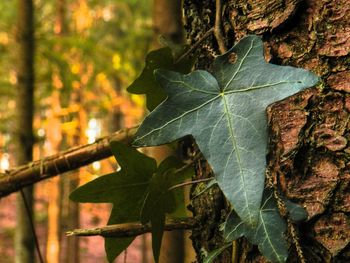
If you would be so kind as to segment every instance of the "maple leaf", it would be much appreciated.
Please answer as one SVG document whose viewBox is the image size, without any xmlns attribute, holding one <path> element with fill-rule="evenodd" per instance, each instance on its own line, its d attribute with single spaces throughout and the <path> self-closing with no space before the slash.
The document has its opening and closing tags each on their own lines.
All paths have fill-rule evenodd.
<svg viewBox="0 0 350 263">
<path fill-rule="evenodd" d="M 147 189 L 153 174 L 156 172 L 157 166 L 155 160 L 144 155 L 133 149 L 116 142 L 111 142 L 111 148 L 113 153 L 116 157 L 121 168 L 119 172 L 109 174 L 100 177 L 78 188 L 70 194 L 70 199 L 77 202 L 100 203 L 113 203 L 113 208 L 107 225 L 114 224 L 118 224 L 138 221 L 140 216 L 140 212 Z M 135 238 L 105 238 L 105 248 L 108 260 L 111 262 L 124 250 L 125 250 Z"/>
<path fill-rule="evenodd" d="M 305 70 L 286 66 L 280 66 L 266 63 L 263 56 L 263 45 L 261 39 L 256 36 L 247 36 L 225 54 L 216 58 L 213 64 L 212 74 L 202 70 L 198 70 L 186 75 L 170 71 L 158 70 L 155 74 L 157 80 L 168 95 L 167 99 L 145 118 L 136 134 L 134 146 L 148 146 L 164 144 L 188 135 L 192 135 L 204 156 L 211 166 L 216 176 L 217 183 L 242 221 L 251 226 L 257 226 L 264 184 L 264 173 L 266 164 L 267 134 L 267 127 L 265 110 L 268 105 L 293 94 L 307 87 L 315 85 L 319 80 L 317 76 Z"/>
<path fill-rule="evenodd" d="M 193 175 L 193 169 L 189 167 L 185 169 L 177 169 L 185 165 L 174 157 L 167 157 L 157 168 L 156 161 L 152 158 L 148 157 L 134 149 L 117 142 L 112 142 L 110 146 L 113 154 L 116 158 L 121 168 L 120 171 L 102 176 L 80 187 L 71 193 L 70 197 L 73 201 L 93 203 L 112 203 L 113 206 L 109 220 L 107 225 L 141 221 L 144 223 L 151 222 L 154 257 L 158 261 L 159 253 L 164 226 L 165 214 L 173 214 L 176 216 L 185 216 L 183 189 L 179 188 L 174 190 L 168 189 Z M 134 237 L 129 238 L 105 238 L 105 248 L 108 259 L 111 263 L 121 252 L 127 248 L 134 239 Z M 161 205 L 154 208 L 153 204 Z"/>
<path fill-rule="evenodd" d="M 181 188 L 171 189 L 174 185 L 177 185 L 193 175 L 193 169 L 177 170 L 175 169 L 181 167 L 182 163 L 175 158 L 167 158 L 162 162 L 158 168 L 156 176 L 153 176 L 149 186 L 147 195 L 144 202 L 141 212 L 141 222 L 144 224 L 151 222 L 152 228 L 152 247 L 155 260 L 158 261 L 161 244 L 164 228 L 166 214 L 174 214 L 178 217 L 185 217 L 186 213 L 184 205 L 183 191 Z"/>
</svg>

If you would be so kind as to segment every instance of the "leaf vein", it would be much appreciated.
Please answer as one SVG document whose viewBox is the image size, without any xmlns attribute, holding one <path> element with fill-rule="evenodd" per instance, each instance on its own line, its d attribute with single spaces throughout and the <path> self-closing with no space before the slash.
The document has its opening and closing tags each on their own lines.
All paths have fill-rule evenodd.
<svg viewBox="0 0 350 263">
<path fill-rule="evenodd" d="M 157 128 L 153 129 L 144 135 L 140 137 L 136 138 L 134 142 L 136 143 L 136 142 L 141 140 L 146 137 L 155 132 L 160 131 L 167 126 L 172 123 L 195 111 L 196 111 L 208 104 L 212 102 L 221 96 L 222 95 L 218 95 L 194 108 L 190 109 L 192 110 L 187 111 L 175 118 L 170 120 L 163 125 Z"/>
<path fill-rule="evenodd" d="M 239 154 L 236 140 L 234 133 L 232 121 L 230 115 L 230 113 L 226 99 L 224 95 L 224 93 L 222 96 L 224 104 L 224 110 L 226 114 L 228 123 L 229 132 L 231 136 L 231 141 L 233 145 L 233 148 L 236 149 L 236 155 L 237 161 L 239 168 L 240 172 L 239 173 L 241 181 L 244 186 L 243 188 L 246 189 L 246 183 L 244 177 L 243 171 L 241 163 L 241 159 Z M 252 217 L 251 212 L 249 206 L 248 198 L 247 193 L 248 192 L 244 191 L 245 205 L 246 205 L 249 216 L 249 220 L 251 224 L 252 222 Z M 226 172 L 227 162 L 226 164 L 225 170 Z"/>
<path fill-rule="evenodd" d="M 243 63 L 250 52 L 252 50 L 253 46 L 253 42 L 252 40 L 249 48 L 245 54 L 244 55 L 238 66 L 237 70 L 232 76 L 225 86 L 223 90 L 224 93 L 225 91 L 235 78 L 236 76 L 239 72 L 241 68 Z"/>
</svg>

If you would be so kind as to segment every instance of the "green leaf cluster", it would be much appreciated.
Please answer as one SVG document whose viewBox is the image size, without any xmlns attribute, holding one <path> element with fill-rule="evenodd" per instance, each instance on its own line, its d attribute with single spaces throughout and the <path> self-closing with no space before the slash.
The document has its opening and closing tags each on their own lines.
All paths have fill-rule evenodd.
<svg viewBox="0 0 350 263">
<path fill-rule="evenodd" d="M 256 36 L 247 36 L 226 53 L 216 58 L 212 66 L 212 71 L 197 70 L 185 75 L 192 67 L 193 61 L 185 59 L 176 63 L 170 48 L 164 48 L 151 52 L 146 59 L 146 66 L 142 73 L 129 88 L 130 93 L 146 94 L 148 108 L 153 111 L 145 118 L 136 135 L 133 145 L 139 147 L 165 144 L 191 134 L 216 175 L 212 183 L 217 183 L 230 203 L 232 210 L 223 227 L 223 235 L 228 243 L 244 235 L 253 244 L 257 245 L 264 256 L 272 262 L 286 262 L 289 247 L 284 235 L 287 228 L 285 219 L 281 217 L 273 190 L 264 187 L 265 177 L 267 138 L 267 126 L 265 110 L 268 105 L 309 87 L 316 85 L 319 80 L 314 74 L 303 69 L 269 64 L 264 60 L 262 40 Z M 154 160 L 120 144 L 113 143 L 111 147 L 122 168 L 119 172 L 101 177 L 76 190 L 71 196 L 73 200 L 84 202 L 108 202 L 114 204 L 109 224 L 123 223 L 140 220 L 143 224 L 152 223 L 152 239 L 154 258 L 158 261 L 166 214 L 173 214 L 184 210 L 182 192 L 171 188 L 188 177 L 188 173 L 179 168 L 183 164 L 172 158 L 165 159 L 157 168 Z M 130 244 L 132 238 L 118 239 L 106 238 L 106 249 L 109 260 L 113 260 L 118 254 Z M 307 215 L 303 208 L 287 200 L 283 200 L 292 221 L 297 222 L 305 219 Z M 210 262 L 228 246 L 228 244 L 208 254 L 204 262 Z"/>
<path fill-rule="evenodd" d="M 117 172 L 102 176 L 80 187 L 71 193 L 70 197 L 73 201 L 95 203 L 112 203 L 113 206 L 109 220 L 107 225 L 140 221 L 144 224 L 150 222 L 152 226 L 152 243 L 155 260 L 158 261 L 166 214 L 171 214 L 177 216 L 184 216 L 184 198 L 182 188 L 169 189 L 178 184 L 193 174 L 192 168 L 180 169 L 184 164 L 174 157 L 168 157 L 157 167 L 155 160 L 137 151 L 137 150 L 116 142 L 111 142 L 111 149 L 119 164 L 121 169 Z M 125 250 L 135 238 L 105 238 L 105 248 L 108 260 L 111 262 L 124 250 Z"/>
<path fill-rule="evenodd" d="M 267 126 L 265 110 L 268 105 L 304 89 L 315 85 L 319 80 L 317 76 L 307 70 L 284 66 L 280 66 L 266 63 L 263 54 L 263 45 L 261 39 L 256 36 L 247 36 L 225 54 L 216 58 L 213 64 L 211 73 L 201 70 L 197 70 L 186 75 L 176 72 L 161 69 L 154 72 L 156 79 L 167 95 L 167 99 L 145 118 L 138 131 L 134 143 L 136 147 L 158 145 L 168 143 L 188 135 L 192 135 L 204 156 L 211 166 L 216 176 L 216 181 L 233 208 L 234 219 L 229 218 L 227 222 L 237 221 L 237 226 L 229 237 L 232 239 L 244 235 L 255 244 L 257 244 L 264 255 L 273 261 L 284 262 L 287 256 L 287 245 L 284 239 L 285 223 L 279 214 L 276 203 L 270 193 L 264 193 L 267 140 Z"/>
</svg>

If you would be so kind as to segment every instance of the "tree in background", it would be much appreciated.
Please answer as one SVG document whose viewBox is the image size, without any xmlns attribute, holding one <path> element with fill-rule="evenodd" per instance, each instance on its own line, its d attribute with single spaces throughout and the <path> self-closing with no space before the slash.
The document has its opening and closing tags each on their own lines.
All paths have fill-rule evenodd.
<svg viewBox="0 0 350 263">
<path fill-rule="evenodd" d="M 34 104 L 34 83 L 35 78 L 34 67 L 34 54 L 35 50 L 34 41 L 34 33 L 35 29 L 34 22 L 34 8 L 33 1 L 29 0 L 19 0 L 17 4 L 17 26 L 16 30 L 17 50 L 16 68 L 17 78 L 16 111 L 15 124 L 15 129 L 13 134 L 13 138 L 15 145 L 14 153 L 17 166 L 32 161 L 34 139 L 33 130 Z M 33 213 L 33 187 L 29 186 L 21 191 L 21 194 L 18 194 L 16 208 L 17 222 L 15 234 L 15 244 L 16 254 L 15 261 L 18 263 L 29 263 L 34 262 L 34 249 L 35 239 L 33 235 L 32 223 Z"/>
<path fill-rule="evenodd" d="M 112 111 L 123 117 L 123 122 L 130 126 L 138 122 L 143 113 L 143 100 L 138 98 L 126 95 L 122 88 L 131 82 L 141 68 L 143 58 L 152 38 L 151 22 L 150 15 L 151 6 L 146 0 L 139 6 L 140 1 L 118 1 L 114 3 L 107 1 L 89 1 L 85 6 L 81 3 L 64 3 L 64 1 L 38 1 L 36 7 L 37 11 L 35 27 L 37 39 L 36 48 L 36 90 L 37 112 L 34 130 L 40 140 L 41 150 L 35 149 L 36 159 L 70 146 L 73 138 L 86 137 L 86 128 L 90 119 L 97 119 L 102 130 L 101 134 L 96 134 L 93 139 L 106 133 L 109 129 L 114 130 L 109 119 L 105 118 Z M 8 129 L 12 124 L 14 108 L 13 103 L 14 98 L 21 99 L 31 99 L 31 96 L 17 96 L 11 87 L 16 84 L 16 78 L 14 72 L 21 69 L 16 63 L 10 62 L 14 56 L 20 56 L 24 52 L 13 52 L 10 45 L 13 43 L 12 28 L 14 14 L 18 17 L 22 25 L 30 26 L 20 13 L 16 14 L 15 5 L 7 2 L 0 3 L 0 10 L 6 10 L 0 18 L 0 35 L 1 61 L 2 65 L 0 69 L 1 94 L 1 124 L 2 142 L 6 143 L 0 155 L 5 162 L 10 151 L 10 160 L 17 159 L 12 154 L 12 146 L 8 142 Z M 41 237 L 46 232 L 45 219 L 46 215 L 50 218 L 49 231 L 49 242 L 47 252 L 54 251 L 58 252 L 57 242 L 61 240 L 57 235 L 57 230 L 61 234 L 72 227 L 61 229 L 62 220 L 56 217 L 60 207 L 54 199 L 67 203 L 76 204 L 68 201 L 68 195 L 71 190 L 65 192 L 64 198 L 54 197 L 54 189 L 47 189 L 57 183 L 51 182 L 41 186 L 38 192 L 39 203 L 38 207 L 46 203 L 41 198 L 49 192 L 50 204 L 48 213 L 40 211 L 39 221 L 40 231 L 40 243 L 44 249 L 45 239 Z M 77 117 L 77 105 L 86 111 L 87 115 L 79 136 L 75 136 Z M 84 169 L 83 182 L 95 176 L 96 170 L 92 167 Z M 77 84 L 81 79 L 81 86 L 79 90 L 82 104 L 74 103 L 72 96 L 73 92 L 77 93 Z M 105 161 L 100 169 L 106 171 L 111 168 L 110 161 Z M 63 144 L 57 141 L 61 135 L 56 133 L 62 130 L 65 139 Z M 52 257 L 48 253 L 47 258 L 49 262 L 57 260 L 57 255 Z M 29 108 L 20 107 L 27 115 L 31 112 Z M 21 86 L 27 80 L 18 78 L 18 82 Z M 22 124 L 21 134 L 31 129 L 24 129 Z M 22 42 L 32 39 L 19 38 Z M 49 17 L 57 17 L 57 20 L 47 19 Z M 26 220 L 24 215 L 17 219 Z M 62 21 L 65 12 L 66 22 Z M 29 143 L 34 143 L 34 137 Z M 11 236 L 12 230 L 7 233 Z M 79 248 L 73 251 L 78 252 Z M 63 240 L 68 240 L 63 236 Z M 51 130 L 55 127 L 56 131 Z"/>
<path fill-rule="evenodd" d="M 164 38 L 166 41 L 170 41 L 174 45 L 178 45 L 180 46 L 185 44 L 185 40 L 183 24 L 182 1 L 174 0 L 153 0 L 153 29 L 154 33 L 153 46 L 154 49 L 161 47 L 160 38 Z M 160 257 L 160 262 L 167 262 L 171 263 L 184 262 L 186 254 L 188 254 L 185 247 L 185 231 L 176 231 L 164 233 L 162 249 Z M 170 154 L 175 154 L 168 146 L 164 146 L 162 147 L 157 147 L 150 150 L 149 154 L 158 160 L 161 161 Z"/>
</svg>

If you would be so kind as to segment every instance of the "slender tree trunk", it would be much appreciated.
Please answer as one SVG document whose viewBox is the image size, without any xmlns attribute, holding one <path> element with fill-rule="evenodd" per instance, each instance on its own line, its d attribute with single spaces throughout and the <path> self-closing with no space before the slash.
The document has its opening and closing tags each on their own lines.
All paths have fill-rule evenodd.
<svg viewBox="0 0 350 263">
<path fill-rule="evenodd" d="M 184 42 L 184 37 L 182 15 L 182 0 L 153 0 L 153 29 L 155 37 L 153 46 L 158 46 L 158 36 L 161 35 L 175 43 L 180 44 Z"/>
<path fill-rule="evenodd" d="M 86 143 L 85 137 L 86 124 L 87 122 L 85 109 L 83 107 L 83 88 L 86 83 L 80 83 L 79 87 L 76 87 L 72 94 L 72 103 L 80 106 L 76 116 L 77 125 L 75 134 L 74 134 L 72 139 L 73 145 L 80 145 Z M 68 229 L 79 227 L 80 223 L 80 214 L 79 203 L 68 201 L 68 209 L 65 220 L 65 224 Z M 79 238 L 70 239 L 70 237 L 67 241 L 66 253 L 64 257 L 66 262 L 80 263 L 80 257 Z M 79 170 L 73 173 L 66 184 L 66 197 L 68 198 L 70 192 L 71 192 L 79 186 L 79 183 L 81 172 L 80 168 Z"/>
<path fill-rule="evenodd" d="M 50 191 L 48 207 L 48 223 L 47 238 L 46 261 L 48 263 L 60 263 L 60 245 L 61 241 L 60 234 L 62 229 L 60 219 L 61 198 L 60 183 L 60 178 L 52 178 L 50 181 Z M 51 143 L 53 152 L 55 153 L 59 151 L 62 143 L 62 139 L 61 122 L 59 117 L 57 117 L 57 113 L 61 110 L 60 89 L 64 89 L 63 85 L 62 76 L 57 72 L 54 78 L 53 83 L 54 90 L 51 99 L 52 110 L 50 111 L 52 116 L 49 119 L 49 130 L 47 134 L 47 138 Z M 67 31 L 65 22 L 66 4 L 65 0 L 56 0 L 56 20 L 54 26 L 54 31 L 58 39 L 59 38 L 65 35 Z M 57 53 L 63 48 L 59 45 L 56 45 Z"/>
<path fill-rule="evenodd" d="M 59 218 L 60 212 L 59 210 L 60 206 L 60 198 L 59 194 L 60 192 L 59 177 L 55 177 L 50 179 L 47 186 L 50 192 L 48 199 L 47 239 L 46 260 L 47 263 L 59 263 L 60 241 L 60 222 Z M 53 109 L 49 110 L 47 114 L 48 118 L 48 124 L 49 128 L 47 132 L 47 139 L 50 143 L 51 147 L 51 153 L 58 153 L 61 143 L 62 136 L 61 132 L 61 122 L 59 118 L 55 115 L 60 108 L 59 95 L 58 90 L 55 90 L 51 96 L 50 101 Z"/>
<path fill-rule="evenodd" d="M 182 15 L 182 1 L 178 0 L 153 0 L 153 21 L 154 39 L 153 47 L 159 47 L 158 38 L 160 35 L 176 44 L 184 44 L 184 37 Z M 184 231 L 174 231 L 172 232 L 165 232 L 163 237 L 162 248 L 160 256 L 160 262 L 173 263 L 183 262 L 185 250 L 184 245 Z M 150 155 L 151 155 L 158 160 L 162 160 L 167 156 L 174 154 L 167 146 L 162 147 L 158 147 L 150 149 Z"/>
<path fill-rule="evenodd" d="M 33 1 L 29 0 L 18 0 L 18 4 L 16 41 L 17 39 L 17 82 L 16 110 L 17 115 L 15 119 L 15 131 L 14 135 L 16 164 L 19 165 L 32 161 L 32 151 L 34 142 L 33 131 L 34 99 L 34 13 Z M 15 252 L 16 250 L 15 261 L 18 263 L 29 263 L 34 262 L 34 240 L 29 217 L 33 214 L 33 187 L 26 187 L 23 191 L 27 205 L 27 209 L 21 194 L 17 194 L 16 209 L 17 226 L 15 233 Z M 26 212 L 29 210 L 30 215 Z"/>
<path fill-rule="evenodd" d="M 60 178 L 60 231 L 61 235 L 60 246 L 60 262 L 72 262 L 76 263 L 80 262 L 80 255 L 79 238 L 68 239 L 64 236 L 64 232 L 73 227 L 79 227 L 80 223 L 80 213 L 79 204 L 69 200 L 69 194 L 78 187 L 80 178 L 80 169 L 71 173 L 69 177 Z M 77 125 L 75 132 L 71 139 L 67 134 L 65 137 L 66 144 L 70 146 L 77 146 L 86 143 L 84 139 L 85 137 L 85 129 L 86 121 L 85 110 L 82 108 L 83 84 L 79 83 L 71 92 L 71 97 L 61 98 L 61 102 L 66 108 L 70 103 L 75 105 L 80 109 L 75 113 L 74 120 L 76 121 Z M 59 37 L 63 37 L 69 34 L 69 30 L 66 16 L 69 3 L 65 0 L 57 0 L 57 15 L 56 32 Z M 63 89 L 71 89 L 65 86 L 67 84 L 64 80 L 64 73 L 60 76 L 63 83 Z M 79 76 L 81 76 L 83 72 L 79 72 Z"/>
<path fill-rule="evenodd" d="M 265 51 L 265 58 L 272 63 L 306 68 L 319 75 L 324 80 L 324 90 L 309 89 L 283 101 L 274 104 L 268 111 L 268 118 L 270 130 L 270 140 L 268 160 L 270 172 L 286 196 L 304 206 L 309 214 L 308 220 L 299 227 L 299 237 L 306 262 L 350 262 L 350 202 L 349 135 L 350 100 L 348 94 L 350 90 L 350 16 L 348 0 L 263 0 L 259 1 L 243 0 L 222 0 L 222 23 L 224 42 L 228 47 L 247 34 L 257 34 L 263 36 Z M 227 208 L 223 197 L 218 189 L 214 188 L 192 202 L 194 216 L 200 222 L 193 232 L 193 243 L 198 255 L 197 260 L 201 261 L 200 252 L 204 250 L 210 251 L 222 245 L 218 223 L 225 219 Z M 215 24 L 215 0 L 185 0 L 185 10 L 187 37 L 193 43 Z M 266 262 L 255 248 L 242 239 L 235 243 L 236 252 L 234 256 L 235 262 Z M 212 36 L 202 45 L 201 54 L 197 67 L 207 69 L 210 65 L 214 56 L 219 54 L 217 41 Z M 199 162 L 196 177 L 208 177 L 211 173 L 206 164 Z M 232 262 L 232 248 L 224 252 L 217 262 Z M 287 262 L 300 262 L 296 250 L 295 245 L 291 244 L 291 252 Z"/>
</svg>

